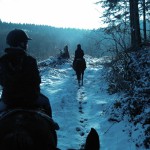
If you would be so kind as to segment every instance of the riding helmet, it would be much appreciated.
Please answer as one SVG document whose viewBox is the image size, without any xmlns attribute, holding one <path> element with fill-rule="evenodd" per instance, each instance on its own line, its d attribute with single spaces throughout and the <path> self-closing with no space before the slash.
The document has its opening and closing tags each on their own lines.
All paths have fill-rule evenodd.
<svg viewBox="0 0 150 150">
<path fill-rule="evenodd" d="M 81 49 L 81 44 L 78 44 L 77 47 L 79 49 Z"/>
<path fill-rule="evenodd" d="M 15 46 L 14 47 L 21 45 L 19 44 L 23 42 L 27 42 L 27 41 L 32 39 L 28 37 L 28 36 L 23 30 L 19 29 L 15 29 L 11 31 L 10 31 L 7 36 L 6 39 L 6 43 L 11 46 Z"/>
</svg>

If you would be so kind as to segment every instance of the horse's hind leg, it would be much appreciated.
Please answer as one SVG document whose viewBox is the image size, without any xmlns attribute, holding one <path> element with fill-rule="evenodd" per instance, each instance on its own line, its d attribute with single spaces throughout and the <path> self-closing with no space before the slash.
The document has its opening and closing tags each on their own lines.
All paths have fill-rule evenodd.
<svg viewBox="0 0 150 150">
<path fill-rule="evenodd" d="M 81 76 L 79 72 L 77 72 L 76 74 L 77 76 L 78 84 L 80 87 L 80 82 Z"/>
<path fill-rule="evenodd" d="M 82 82 L 81 84 L 83 87 L 83 80 L 84 72 L 82 72 L 81 77 Z"/>
</svg>

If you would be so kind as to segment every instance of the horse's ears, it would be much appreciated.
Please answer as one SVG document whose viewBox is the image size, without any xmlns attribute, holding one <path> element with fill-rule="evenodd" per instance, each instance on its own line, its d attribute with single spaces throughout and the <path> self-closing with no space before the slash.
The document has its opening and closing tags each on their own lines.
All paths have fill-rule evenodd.
<svg viewBox="0 0 150 150">
<path fill-rule="evenodd" d="M 86 140 L 85 146 L 85 150 L 100 150 L 100 143 L 99 136 L 97 132 L 94 128 L 91 128 L 90 132 L 87 137 Z"/>
</svg>

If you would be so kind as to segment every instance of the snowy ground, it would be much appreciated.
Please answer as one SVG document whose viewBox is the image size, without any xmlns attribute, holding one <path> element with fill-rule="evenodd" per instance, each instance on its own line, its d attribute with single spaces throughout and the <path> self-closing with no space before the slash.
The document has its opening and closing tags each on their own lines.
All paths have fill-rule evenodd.
<svg viewBox="0 0 150 150">
<path fill-rule="evenodd" d="M 132 138 L 125 130 L 130 127 L 127 123 L 123 122 L 118 123 L 116 122 L 108 122 L 108 118 L 107 113 L 113 101 L 119 97 L 116 95 L 109 95 L 107 92 L 107 85 L 104 79 L 104 69 L 102 65 L 101 66 L 102 59 L 95 59 L 90 57 L 86 57 L 87 63 L 87 68 L 85 72 L 84 81 L 84 85 L 80 88 L 78 87 L 76 78 L 75 73 L 71 66 L 71 61 L 55 67 L 48 66 L 41 70 L 42 79 L 41 90 L 45 95 L 49 97 L 52 108 L 54 120 L 59 124 L 60 128 L 58 132 L 58 146 L 61 150 L 74 149 L 80 149 L 85 142 L 86 137 L 92 127 L 96 129 L 100 137 L 101 150 L 137 150 L 134 143 L 132 142 Z M 135 136 L 137 135 L 131 134 Z"/>
</svg>

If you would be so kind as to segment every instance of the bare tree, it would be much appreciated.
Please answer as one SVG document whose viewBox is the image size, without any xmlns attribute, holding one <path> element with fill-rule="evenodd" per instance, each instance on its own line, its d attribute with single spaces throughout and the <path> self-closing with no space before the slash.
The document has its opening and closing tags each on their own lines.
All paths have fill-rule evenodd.
<svg viewBox="0 0 150 150">
<path fill-rule="evenodd" d="M 138 0 L 129 0 L 130 12 L 130 19 L 131 35 L 131 46 L 134 47 L 139 47 L 141 43 L 141 37 L 140 30 L 139 15 L 138 4 Z"/>
</svg>

